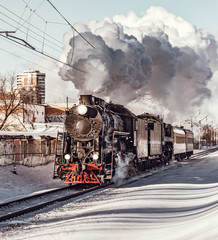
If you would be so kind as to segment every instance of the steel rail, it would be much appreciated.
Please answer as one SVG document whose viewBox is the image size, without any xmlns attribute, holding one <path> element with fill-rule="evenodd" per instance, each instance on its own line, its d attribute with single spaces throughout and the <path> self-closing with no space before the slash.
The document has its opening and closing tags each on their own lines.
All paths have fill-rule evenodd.
<svg viewBox="0 0 218 240">
<path fill-rule="evenodd" d="M 213 148 L 209 149 L 193 154 L 189 159 L 195 159 L 199 157 L 205 156 L 217 151 L 218 151 L 218 147 Z"/>
<path fill-rule="evenodd" d="M 58 202 L 62 202 L 78 196 L 80 196 L 93 191 L 106 187 L 114 183 L 106 183 L 108 184 L 104 184 L 92 187 L 79 191 L 75 193 L 66 195 L 58 198 L 38 204 L 25 208 L 24 209 L 8 213 L 9 214 L 1 215 L 0 218 L 0 222 L 2 222 L 13 218 L 18 217 L 25 214 L 35 212 L 33 211 L 39 210 L 43 208 Z"/>
<path fill-rule="evenodd" d="M 43 196 L 44 196 L 58 192 L 68 189 L 72 188 L 70 187 L 72 186 L 68 186 L 66 187 L 61 188 L 50 190 L 51 191 L 46 191 L 41 193 L 35 194 L 25 197 L 20 198 L 7 202 L 0 203 L 0 209 L 6 207 L 8 207 L 15 204 L 23 202 L 29 200 L 42 197 Z"/>
<path fill-rule="evenodd" d="M 108 186 L 114 184 L 111 182 L 109 183 L 108 183 L 92 187 L 87 188 L 74 193 L 63 196 L 49 201 L 45 201 L 45 202 L 27 207 L 21 210 L 16 211 L 3 215 L 0 216 L 0 222 L 2 222 L 8 220 L 12 218 L 19 217 L 19 216 L 39 210 L 45 207 L 53 204 L 58 202 L 62 202 L 85 194 L 94 191 Z M 24 202 L 28 200 L 35 199 L 54 193 L 62 191 L 67 189 L 76 188 L 82 185 L 73 185 L 75 186 L 70 186 L 62 188 L 52 190 L 22 198 L 8 202 L 0 204 L 0 208 L 9 207 L 12 205 L 19 203 Z M 218 147 L 210 149 L 209 149 L 192 155 L 188 160 L 194 160 L 199 157 L 208 155 L 213 152 L 218 151 Z M 146 177 L 152 176 L 154 174 L 150 174 Z"/>
</svg>

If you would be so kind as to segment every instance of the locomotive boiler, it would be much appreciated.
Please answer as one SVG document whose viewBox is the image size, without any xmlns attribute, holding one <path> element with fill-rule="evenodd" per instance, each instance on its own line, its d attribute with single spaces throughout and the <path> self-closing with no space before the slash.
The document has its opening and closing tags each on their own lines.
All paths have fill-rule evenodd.
<svg viewBox="0 0 218 240">
<path fill-rule="evenodd" d="M 176 130 L 171 124 L 164 123 L 161 117 L 145 113 L 137 116 L 120 104 L 108 103 L 101 99 L 90 95 L 81 95 L 79 104 L 71 108 L 66 110 L 65 131 L 58 134 L 56 155 L 54 171 L 54 178 L 60 178 L 66 183 L 70 184 L 75 183 L 98 184 L 112 181 L 112 179 L 118 169 L 119 161 L 123 163 L 122 167 L 125 168 L 125 173 L 126 177 L 138 174 L 149 169 L 169 162 L 174 154 L 177 154 L 178 150 L 181 158 L 187 156 L 187 151 L 181 143 L 176 142 L 174 138 L 176 133 L 184 133 L 185 144 L 189 142 L 188 149 L 190 155 L 193 150 L 193 146 L 191 138 L 193 136 L 191 131 L 186 131 L 181 128 Z M 180 141 L 183 136 L 179 136 Z"/>
<path fill-rule="evenodd" d="M 137 117 L 121 105 L 107 104 L 102 99 L 89 95 L 82 95 L 78 106 L 73 107 L 66 112 L 65 131 L 63 135 L 61 133 L 58 137 L 58 142 L 55 166 L 54 176 L 62 179 L 67 183 L 100 183 L 110 181 L 114 174 L 116 166 L 115 156 L 134 152 L 133 133 L 135 129 Z"/>
</svg>

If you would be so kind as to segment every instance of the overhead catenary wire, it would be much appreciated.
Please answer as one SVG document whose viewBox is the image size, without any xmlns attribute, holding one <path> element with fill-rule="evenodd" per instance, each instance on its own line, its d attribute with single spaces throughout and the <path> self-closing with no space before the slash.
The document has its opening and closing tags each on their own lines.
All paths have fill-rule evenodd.
<svg viewBox="0 0 218 240">
<path fill-rule="evenodd" d="M 20 17 L 16 14 L 4 6 L 0 4 L 0 8 L 1 7 L 15 16 L 20 19 Z M 61 44 L 62 44 L 62 42 L 53 37 L 48 34 L 46 34 L 46 36 L 52 39 Z M 30 23 L 30 27 L 31 26 L 40 32 L 43 33 L 43 31 L 39 28 Z M 25 21 L 25 19 L 21 18 L 21 19 Z M 15 19 L 14 21 L 16 22 Z"/>
<path fill-rule="evenodd" d="M 42 21 L 46 22 L 46 20 L 38 14 L 36 12 L 38 8 L 38 7 L 34 10 L 30 7 L 28 3 L 27 3 L 23 0 L 23 1 L 29 9 L 31 13 L 30 16 L 31 14 L 30 19 L 34 13 L 37 17 L 39 17 Z M 42 4 L 44 1 L 45 0 L 43 0 Z M 29 20 L 28 18 L 27 22 Z"/>
<path fill-rule="evenodd" d="M 0 14 L 1 14 L 10 20 L 16 23 L 17 23 L 16 20 L 10 17 L 2 12 L 0 12 Z M 46 41 L 57 47 L 61 49 L 63 47 L 47 39 L 46 40 Z M 15 26 L 8 22 L 2 19 L 0 19 L 2 21 L 12 27 L 15 28 Z M 40 35 L 36 32 L 32 31 L 34 30 L 29 29 L 29 32 L 31 32 L 37 36 L 39 36 L 41 39 L 41 35 Z M 37 41 L 42 43 L 42 41 L 30 35 L 31 38 Z M 52 47 L 50 47 L 52 46 L 47 44 L 47 46 L 48 46 L 53 49 L 57 51 L 57 49 Z M 26 33 L 20 29 L 19 31 L 22 33 L 24 33 L 26 36 Z M 28 28 L 25 26 L 23 26 L 21 27 L 27 30 Z M 44 37 L 47 35 L 45 32 L 41 31 L 43 33 Z"/>
<path fill-rule="evenodd" d="M 32 36 L 28 36 L 38 42 L 43 44 L 43 42 L 43 41 L 36 38 Z M 50 48 L 54 50 L 55 51 L 60 52 L 58 50 L 50 45 L 46 44 L 43 45 L 45 45 Z M 12 27 L 13 27 L 15 26 L 2 19 L 0 19 L 1 21 L 7 24 Z M 26 34 L 24 31 L 20 30 L 19 30 L 21 33 Z M 27 28 L 23 26 L 26 30 Z M 61 48 L 59 45 L 58 47 L 61 49 Z M 34 33 L 35 34 L 39 36 L 38 34 Z M 2 14 L 1 11 L 0 14 Z"/>
<path fill-rule="evenodd" d="M 24 9 L 22 14 L 19 20 L 17 27 L 15 31 L 18 31 L 21 26 L 22 26 L 20 23 L 22 19 L 22 18 L 24 15 L 27 8 L 27 5 Z M 30 1 L 31 0 L 29 0 L 29 1 Z M 20 24 L 20 27 L 19 26 Z"/>
<path fill-rule="evenodd" d="M 86 72 L 80 69 L 69 64 L 59 60 L 59 59 L 56 58 L 51 56 L 36 49 L 31 49 L 34 51 L 45 56 L 58 62 L 70 67 L 75 69 L 81 72 L 86 73 Z M 13 39 L 9 38 L 6 36 L 2 34 L 0 34 L 0 36 L 16 43 L 27 48 L 29 48 L 28 46 L 21 43 Z"/>
<path fill-rule="evenodd" d="M 75 46 L 75 42 L 73 39 L 73 41 L 72 52 L 70 61 L 68 61 L 68 64 L 72 64 L 74 55 Z M 73 32 L 73 38 L 74 40 L 75 34 L 74 35 L 75 31 L 71 28 L 71 29 Z"/>
<path fill-rule="evenodd" d="M 39 56 L 42 54 L 38 54 L 37 52 L 31 50 L 30 48 L 26 47 L 25 47 L 21 44 L 22 45 L 17 45 L 17 43 L 15 43 L 12 41 L 8 41 L 8 39 L 4 38 L 1 39 L 4 40 L 10 43 L 11 44 L 15 45 L 23 50 L 27 52 L 43 59 L 46 61 L 53 63 L 55 63 L 49 58 L 44 58 L 43 56 Z M 0 26 L 0 30 L 3 30 L 1 27 Z M 0 32 L 1 34 L 1 31 Z"/>
<path fill-rule="evenodd" d="M 14 16 L 18 18 L 20 23 L 21 19 L 24 23 L 22 24 L 21 24 L 19 28 L 19 32 L 23 33 L 26 37 L 26 43 L 27 41 L 27 36 L 33 39 L 41 44 L 41 52 L 39 51 L 41 53 L 43 52 L 45 56 L 46 54 L 48 58 L 48 53 L 44 52 L 44 46 L 48 47 L 51 49 L 52 49 L 60 54 L 63 47 L 58 45 L 52 41 L 51 41 L 46 37 L 49 37 L 62 44 L 61 42 L 52 37 L 46 33 L 47 24 L 49 23 L 53 23 L 57 24 L 68 25 L 65 23 L 52 22 L 48 22 L 45 20 L 43 18 L 43 21 L 45 21 L 45 27 L 44 32 L 32 24 L 31 24 L 30 20 L 28 23 L 28 27 L 25 26 L 25 24 L 23 24 L 27 22 L 27 20 L 31 18 L 32 14 L 31 13 L 30 17 L 26 20 L 22 18 L 23 15 L 20 17 L 10 10 L 4 6 L 3 7 L 0 3 L 0 7 L 1 7 L 10 13 Z M 3 16 L 7 17 L 9 20 L 14 22 L 17 23 L 17 21 L 9 15 L 7 15 L 2 12 L 0 12 Z M 30 30 L 30 26 L 34 27 L 37 30 L 43 33 L 43 37 L 41 40 L 42 35 L 40 35 L 36 32 L 31 29 Z M 17 27 L 2 19 L 0 19 L 2 21 L 15 29 L 17 29 Z M 24 0 L 26 7 L 28 6 L 32 12 L 37 10 L 32 10 Z M 50 55 L 52 54 L 49 54 L 53 60 L 58 58 Z M 34 34 L 35 35 L 40 37 L 40 40 L 32 35 Z M 26 32 L 22 31 L 21 28 L 21 27 L 27 30 Z M 36 8 L 39 8 L 45 0 L 43 0 L 39 6 Z M 68 62 L 69 65 L 72 67 L 71 63 Z M 51 46 L 51 44 L 55 46 L 57 46 L 55 47 Z M 17 38 L 18 40 L 18 36 L 13 38 Z M 57 49 L 57 47 L 60 48 L 60 50 Z M 33 34 L 29 34 L 31 33 L 29 32 L 33 33 Z M 19 38 L 20 40 L 22 39 L 20 38 Z"/>
<path fill-rule="evenodd" d="M 45 42 L 45 36 L 47 25 L 47 21 L 45 24 L 45 28 L 43 38 L 42 49 L 42 53 L 44 48 Z"/>
<path fill-rule="evenodd" d="M 25 51 L 30 54 L 32 54 L 42 59 L 51 63 L 55 63 L 49 58 L 46 58 L 42 56 L 36 52 L 31 50 L 31 49 L 27 47 L 23 48 L 25 47 L 21 44 L 22 45 L 17 45 L 17 43 L 12 42 L 14 41 L 9 42 L 11 41 L 8 41 L 8 39 L 2 38 L 2 40 L 4 40 L 10 43 L 11 44 L 15 45 Z M 1 27 L 0 29 L 2 30 Z"/>
<path fill-rule="evenodd" d="M 3 13 L 2 14 L 9 18 L 13 21 L 17 23 L 18 25 L 17 27 L 12 25 L 8 22 L 5 21 L 1 19 L 3 21 L 9 25 L 13 26 L 15 29 L 19 29 L 19 31 L 24 33 L 26 37 L 26 41 L 21 39 L 23 38 L 22 37 L 16 36 L 11 36 L 7 34 L 6 35 L 7 30 L 5 32 L 6 36 L 0 34 L 0 36 L 17 44 L 24 47 L 29 48 L 31 47 L 31 51 L 32 50 L 46 57 L 51 59 L 82 72 L 84 73 L 86 72 L 72 65 L 72 58 L 70 62 L 68 61 L 67 63 L 62 61 L 48 53 L 44 52 L 44 47 L 45 45 L 50 47 L 51 49 L 52 47 L 45 43 L 47 40 L 45 36 L 49 36 L 46 32 L 47 23 L 48 23 L 46 20 L 36 13 L 36 10 L 42 5 L 45 0 L 42 1 L 34 11 L 29 5 L 30 1 L 27 4 L 27 1 L 23 0 L 24 4 L 26 5 L 21 17 L 17 15 L 5 7 L 0 4 L 0 8 L 1 7 L 8 11 L 19 19 L 19 23 L 14 19 L 11 18 Z M 31 24 L 31 18 L 33 14 L 34 14 L 40 18 L 41 20 L 45 22 L 45 27 L 44 32 L 42 31 L 38 28 Z M 50 1 L 48 1 L 52 7 L 56 10 L 67 23 L 69 25 L 70 25 L 72 30 L 74 30 L 73 33 L 74 35 L 74 31 L 78 33 L 86 42 L 94 48 L 94 46 L 78 32 L 54 6 Z M 30 26 L 32 26 L 36 29 L 43 33 L 43 36 L 42 41 L 30 35 L 30 31 L 36 34 L 41 37 L 42 36 L 38 34 L 32 31 L 31 31 Z M 41 43 L 42 43 L 42 49 L 41 52 L 37 46 L 36 48 L 33 44 L 29 44 L 27 40 L 29 37 Z M 30 13 L 29 17 L 25 20 L 26 19 L 23 19 L 24 12 L 25 12 L 27 7 L 28 9 L 29 7 Z M 25 28 L 27 30 L 26 32 L 20 31 L 21 27 Z M 58 41 L 55 38 L 51 37 L 52 38 L 56 40 L 54 41 Z M 28 27 L 24 26 L 28 24 Z M 72 57 L 73 59 L 73 55 L 72 53 Z M 20 21 L 22 20 L 23 22 Z"/>
<path fill-rule="evenodd" d="M 48 0 L 47 1 L 58 13 L 67 23 L 70 27 L 74 29 L 74 31 L 76 31 L 79 35 L 80 36 L 91 46 L 94 48 L 95 48 L 81 33 L 74 28 L 71 24 L 60 12 L 51 2 L 52 1 Z"/>
<path fill-rule="evenodd" d="M 52 72 L 56 73 L 58 73 L 50 69 L 39 64 L 33 62 L 24 58 L 19 55 L 19 56 L 2 48 L 0 48 L 0 50 L 12 55 L 18 58 L 30 63 L 41 67 L 47 70 Z"/>
<path fill-rule="evenodd" d="M 26 41 L 28 41 L 29 30 L 30 26 L 31 16 L 32 18 L 31 12 L 30 15 L 28 19 L 28 25 L 27 23 L 28 28 L 27 26 L 26 38 Z"/>
<path fill-rule="evenodd" d="M 48 22 L 38 14 L 36 12 L 43 3 L 46 0 L 43 0 L 34 10 L 29 6 L 30 0 L 28 3 L 24 0 L 23 1 L 26 5 L 26 7 L 28 7 L 30 11 L 30 15 L 27 21 L 28 21 L 28 27 L 26 36 L 26 40 L 28 38 L 29 28 L 30 21 L 33 14 L 34 14 L 39 17 L 39 18 L 45 22 L 45 28 L 43 33 L 42 48 L 42 53 L 44 48 L 45 42 L 45 37 L 47 25 Z"/>
</svg>

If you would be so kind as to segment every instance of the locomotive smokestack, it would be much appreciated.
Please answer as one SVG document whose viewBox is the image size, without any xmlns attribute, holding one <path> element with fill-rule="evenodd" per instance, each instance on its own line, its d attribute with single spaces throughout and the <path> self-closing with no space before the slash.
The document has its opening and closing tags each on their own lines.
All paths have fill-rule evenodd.
<svg viewBox="0 0 218 240">
<path fill-rule="evenodd" d="M 80 95 L 79 104 L 90 105 L 99 105 L 103 107 L 105 107 L 105 101 L 103 99 L 96 97 L 92 95 Z"/>
<path fill-rule="evenodd" d="M 91 104 L 92 100 L 91 102 L 92 95 L 80 95 L 79 104 L 89 105 L 93 105 Z"/>
</svg>

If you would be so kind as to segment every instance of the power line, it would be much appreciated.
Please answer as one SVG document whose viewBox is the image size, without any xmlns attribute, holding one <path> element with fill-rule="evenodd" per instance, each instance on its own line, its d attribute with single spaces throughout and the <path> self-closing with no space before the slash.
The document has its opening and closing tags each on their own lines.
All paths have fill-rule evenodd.
<svg viewBox="0 0 218 240">
<path fill-rule="evenodd" d="M 53 57 L 40 51 L 36 49 L 31 49 L 34 51 L 45 56 L 58 62 L 73 68 L 81 72 L 86 73 L 86 72 L 82 70 L 67 63 L 61 61 L 56 58 Z M 28 46 L 21 43 L 13 39 L 9 38 L 8 37 L 1 34 L 0 35 L 0 36 L 5 38 L 18 44 L 27 48 L 29 48 Z"/>
<path fill-rule="evenodd" d="M 4 49 L 0 48 L 0 50 L 1 50 L 16 57 L 20 59 L 24 59 L 23 60 L 35 65 L 39 66 L 52 72 L 56 73 L 58 73 L 54 71 L 41 65 L 30 61 L 22 57 L 8 51 Z"/>
<path fill-rule="evenodd" d="M 15 45 L 16 45 L 16 46 L 21 48 L 23 50 L 38 57 L 43 59 L 43 60 L 53 63 L 55 63 L 48 58 L 44 58 L 41 56 L 40 56 L 35 52 L 30 50 L 28 47 L 24 48 L 23 47 L 22 43 L 21 45 L 18 45 L 12 41 L 13 42 L 8 42 Z M 6 39 L 2 39 L 6 41 L 8 40 Z M 2 30 L 1 27 L 0 29 Z"/>
<path fill-rule="evenodd" d="M 15 16 L 20 19 L 20 18 L 24 21 L 26 21 L 26 20 L 18 16 L 18 15 L 14 13 L 10 10 L 4 6 L 0 4 L 0 8 L 1 7 Z M 57 42 L 58 42 L 61 44 L 63 43 L 61 42 L 55 38 L 51 36 L 48 34 L 46 34 L 46 35 Z M 43 33 L 43 31 L 37 27 L 30 23 L 30 27 L 31 26 L 38 30 L 38 31 Z M 15 19 L 14 21 L 16 22 Z"/>
<path fill-rule="evenodd" d="M 59 54 L 59 51 L 55 48 L 50 45 L 46 44 L 43 45 L 45 45 L 50 48 L 53 49 L 53 50 L 58 52 Z M 43 44 L 43 43 L 42 41 L 32 36 L 29 37 L 37 41 L 38 42 Z M 0 19 L 1 21 L 7 24 L 12 27 L 15 27 L 13 25 L 7 22 L 2 19 Z M 25 32 L 21 30 L 19 30 L 20 32 L 25 34 Z M 10 37 L 12 37 L 17 38 L 17 37 L 10 35 Z M 21 38 L 20 37 L 20 40 L 23 41 L 25 40 L 21 40 Z M 7 32 L 9 31 L 5 31 L 3 32 Z M 15 33 L 14 31 L 13 33 Z"/>
<path fill-rule="evenodd" d="M 22 14 L 20 18 L 17 26 L 16 31 L 19 30 L 19 26 L 22 18 L 26 10 L 27 6 L 24 8 L 24 9 Z M 21 26 L 22 26 L 22 25 L 21 24 Z"/>
<path fill-rule="evenodd" d="M 41 37 L 42 36 L 37 33 L 24 26 L 21 27 L 23 28 L 30 31 L 31 32 L 37 36 Z M 9 19 L 14 22 L 17 23 L 15 19 L 12 18 L 1 12 L 0 13 L 1 14 Z M 62 47 L 53 42 L 47 39 L 46 40 L 46 41 L 54 45 L 59 48 L 60 48 Z M 10 26 L 15 28 L 15 26 L 6 21 L 2 19 L 0 19 L 2 21 Z M 42 43 L 42 41 L 32 36 L 29 36 L 33 39 L 41 43 Z M 57 50 L 57 49 L 52 47 L 51 45 L 45 44 L 49 47 L 55 50 L 56 52 Z M 25 31 L 19 30 L 20 32 L 25 34 L 26 36 L 26 33 L 24 32 Z M 47 35 L 45 32 L 40 31 L 45 34 L 44 35 L 44 36 Z"/>
<path fill-rule="evenodd" d="M 27 48 L 31 48 L 32 50 L 49 58 L 63 64 L 73 68 L 81 72 L 85 73 L 86 72 L 82 70 L 76 67 L 75 67 L 69 63 L 63 62 L 58 59 L 50 54 L 43 52 L 44 45 L 49 46 L 51 49 L 52 47 L 44 43 L 46 39 L 45 36 L 49 36 L 50 37 L 46 32 L 46 27 L 48 22 L 43 18 L 40 17 L 36 12 L 37 9 L 43 4 L 45 0 L 42 1 L 34 11 L 29 5 L 30 1 L 28 3 L 24 0 L 23 1 L 26 5 L 21 17 L 18 16 L 14 13 L 5 7 L 0 4 L 0 6 L 19 18 L 19 22 L 11 18 L 3 13 L 2 14 L 7 17 L 11 20 L 19 24 L 18 25 L 17 27 L 16 27 L 9 23 L 1 19 L 3 21 L 7 24 L 13 27 L 23 33 L 28 37 L 29 35 L 29 31 L 30 31 L 39 36 L 41 36 L 40 35 L 30 30 L 29 28 L 30 24 L 32 26 L 41 32 L 43 32 L 43 41 L 38 40 L 38 39 L 30 35 L 31 38 L 34 39 L 39 42 L 42 43 L 42 51 L 38 50 L 31 45 L 26 41 L 21 38 L 6 34 L 6 36 L 0 34 L 0 36 L 15 43 Z M 46 24 L 44 32 L 39 29 L 30 23 L 30 19 L 33 14 L 36 14 L 42 20 L 43 20 Z M 50 1 L 48 1 L 51 6 L 56 10 L 67 23 L 67 24 L 71 26 L 71 30 L 72 29 L 78 33 L 84 40 L 94 48 L 94 46 L 77 31 L 55 7 Z M 25 11 L 27 7 L 30 9 L 30 15 L 28 19 L 27 20 L 23 19 L 23 16 Z M 27 33 L 25 33 L 19 29 L 22 27 L 27 29 Z M 28 20 L 28 27 L 23 26 Z M 23 23 L 21 23 L 21 20 L 23 20 Z M 53 48 L 53 49 L 57 51 L 58 50 Z M 54 44 L 53 42 L 50 43 Z M 72 63 L 72 58 L 71 61 Z"/>
<path fill-rule="evenodd" d="M 85 37 L 74 28 L 71 24 L 60 12 L 50 1 L 51 0 L 47 0 L 50 4 L 59 14 L 67 23 L 70 27 L 71 26 L 72 29 L 73 27 L 74 31 L 76 31 L 88 44 L 94 48 L 95 48 Z"/>
<path fill-rule="evenodd" d="M 34 10 L 30 7 L 28 3 L 24 2 L 26 1 L 24 0 L 23 1 L 29 9 L 31 13 L 29 19 L 27 19 L 27 21 L 31 18 L 33 14 L 37 15 L 39 18 L 45 22 L 46 22 L 46 20 L 40 16 L 40 15 L 36 13 L 37 9 L 39 8 L 44 1 L 44 0 L 43 1 L 43 2 L 40 2 L 42 3 Z"/>
</svg>

